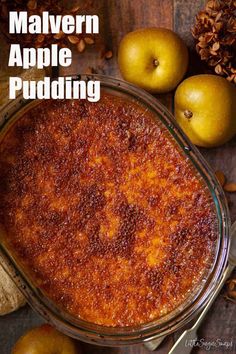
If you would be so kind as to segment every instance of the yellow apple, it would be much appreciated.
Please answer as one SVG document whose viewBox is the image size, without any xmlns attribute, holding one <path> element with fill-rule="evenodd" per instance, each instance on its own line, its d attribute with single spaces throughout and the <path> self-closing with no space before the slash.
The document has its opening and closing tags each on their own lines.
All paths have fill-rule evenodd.
<svg viewBox="0 0 236 354">
<path fill-rule="evenodd" d="M 17 342 L 12 350 L 12 354 L 65 354 L 79 354 L 82 352 L 78 350 L 74 340 L 59 332 L 55 329 L 49 325 L 46 324 L 39 327 L 34 328 L 21 337 Z"/>
<path fill-rule="evenodd" d="M 195 145 L 205 147 L 212 147 L 222 145 L 233 137 L 236 132 L 236 89 L 234 85 L 229 82 L 224 78 L 214 75 L 203 74 L 190 77 L 183 81 L 178 87 L 175 94 L 175 116 L 177 121 L 185 133 Z"/>
<path fill-rule="evenodd" d="M 186 72 L 188 64 L 188 51 L 186 46 L 180 37 L 171 30 L 163 28 L 144 28 L 128 33 L 122 40 L 119 47 L 118 56 L 118 62 L 121 73 L 124 79 L 139 86 L 152 93 L 163 93 L 168 92 L 174 89 L 182 79 Z"/>
</svg>

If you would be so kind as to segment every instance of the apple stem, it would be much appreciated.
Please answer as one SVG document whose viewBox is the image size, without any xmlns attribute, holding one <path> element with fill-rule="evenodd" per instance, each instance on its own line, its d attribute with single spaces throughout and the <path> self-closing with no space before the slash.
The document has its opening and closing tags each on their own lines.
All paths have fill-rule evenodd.
<svg viewBox="0 0 236 354">
<path fill-rule="evenodd" d="M 188 119 L 192 118 L 193 114 L 191 111 L 187 110 L 185 110 L 184 113 L 185 117 Z"/>
<path fill-rule="evenodd" d="M 154 59 L 153 61 L 153 65 L 156 67 L 160 66 L 159 65 L 159 63 L 158 59 Z"/>
</svg>

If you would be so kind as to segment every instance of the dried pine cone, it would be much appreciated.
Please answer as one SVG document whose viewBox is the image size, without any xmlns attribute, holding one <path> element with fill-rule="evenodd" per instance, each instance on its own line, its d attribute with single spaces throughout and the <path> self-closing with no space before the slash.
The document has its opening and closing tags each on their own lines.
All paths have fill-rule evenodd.
<svg viewBox="0 0 236 354">
<path fill-rule="evenodd" d="M 9 11 L 28 11 L 28 16 L 35 15 L 41 15 L 43 11 L 48 11 L 52 15 L 71 15 L 75 16 L 80 13 L 86 11 L 92 5 L 91 1 L 87 1 L 85 7 L 75 6 L 68 9 L 63 5 L 63 1 L 53 0 L 27 0 L 29 1 L 21 0 L 0 0 L 0 16 L 1 30 L 10 42 L 18 43 L 25 47 L 47 47 L 53 44 L 57 44 L 61 47 L 75 46 L 79 52 L 84 52 L 86 45 L 90 45 L 95 43 L 95 39 L 93 35 L 88 35 L 85 33 L 78 34 L 74 33 L 70 35 L 67 35 L 62 32 L 55 34 L 27 34 L 13 35 L 8 33 L 8 17 Z"/>
<path fill-rule="evenodd" d="M 230 81 L 236 83 L 236 0 L 208 0 L 205 9 L 199 12 L 199 13 L 196 17 L 196 23 L 192 31 L 193 37 L 197 39 L 196 50 L 199 54 L 202 60 L 206 61 L 210 67 L 214 67 L 214 71 L 218 74 L 226 77 Z"/>
</svg>

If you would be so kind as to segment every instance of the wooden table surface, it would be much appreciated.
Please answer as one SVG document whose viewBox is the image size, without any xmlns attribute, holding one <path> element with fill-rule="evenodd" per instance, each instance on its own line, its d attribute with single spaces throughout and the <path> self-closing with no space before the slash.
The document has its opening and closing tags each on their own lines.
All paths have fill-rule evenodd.
<svg viewBox="0 0 236 354">
<path fill-rule="evenodd" d="M 81 73 L 92 67 L 99 73 L 120 77 L 117 65 L 117 48 L 122 37 L 128 32 L 141 27 L 159 26 L 174 29 L 184 39 L 191 52 L 193 52 L 193 42 L 190 31 L 196 14 L 204 5 L 204 0 L 94 0 L 94 10 L 100 15 L 101 27 L 101 38 L 107 48 L 113 50 L 113 58 L 109 60 L 102 59 L 96 49 L 92 48 L 83 54 L 73 54 L 73 64 L 70 68 L 61 70 L 61 74 Z M 203 338 L 207 341 L 221 340 L 234 342 L 234 349 L 211 349 L 210 353 L 236 353 L 236 307 L 234 303 L 225 300 L 223 290 L 199 330 L 199 338 Z M 29 329 L 43 321 L 33 310 L 26 306 L 16 312 L 0 318 L 0 354 L 10 354 L 12 346 L 20 335 Z M 236 181 L 236 139 L 222 147 L 209 150 L 200 149 L 214 171 L 220 169 L 224 172 L 229 180 Z M 84 348 L 85 354 L 144 354 L 149 352 L 141 345 L 119 348 L 104 348 L 96 347 L 85 344 Z M 167 338 L 159 348 L 157 352 L 163 354 L 168 352 L 178 335 L 177 332 Z M 197 73 L 203 70 L 196 55 L 191 55 L 189 74 Z M 165 106 L 173 111 L 173 94 L 157 96 Z M 232 221 L 236 220 L 236 194 L 230 194 L 230 208 Z M 204 348 L 194 348 L 192 353 L 205 353 Z"/>
</svg>

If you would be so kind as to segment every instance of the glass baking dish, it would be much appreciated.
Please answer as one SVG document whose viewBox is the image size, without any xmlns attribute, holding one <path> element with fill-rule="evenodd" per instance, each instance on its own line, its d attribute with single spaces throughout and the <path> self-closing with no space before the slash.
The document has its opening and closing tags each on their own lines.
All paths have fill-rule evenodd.
<svg viewBox="0 0 236 354">
<path fill-rule="evenodd" d="M 32 282 L 3 241 L 3 237 L 0 236 L 0 264 L 4 259 L 9 264 L 11 271 L 10 275 L 19 288 L 26 297 L 29 304 L 43 317 L 49 322 L 63 332 L 70 336 L 83 341 L 108 346 L 117 346 L 126 345 L 148 341 L 171 333 L 182 327 L 196 316 L 199 311 L 204 307 L 209 297 L 214 291 L 221 277 L 226 265 L 227 261 L 230 240 L 229 236 L 230 218 L 226 200 L 222 189 L 208 165 L 199 152 L 191 143 L 178 126 L 169 111 L 155 98 L 144 91 L 132 85 L 120 80 L 104 76 L 96 75 L 80 75 L 72 77 L 75 81 L 81 79 L 86 80 L 95 79 L 101 81 L 101 89 L 137 102 L 154 113 L 157 121 L 164 125 L 170 134 L 170 138 L 174 140 L 185 156 L 189 159 L 196 170 L 196 174 L 200 174 L 212 196 L 216 209 L 218 220 L 218 237 L 216 255 L 210 271 L 193 294 L 190 295 L 185 302 L 176 309 L 159 319 L 146 324 L 135 327 L 114 328 L 96 325 L 74 317 L 60 309 L 41 292 Z M 13 119 L 21 112 L 36 104 L 35 100 L 24 100 L 21 95 L 2 109 L 0 120 L 0 131 L 2 135 L 5 132 Z"/>
</svg>

